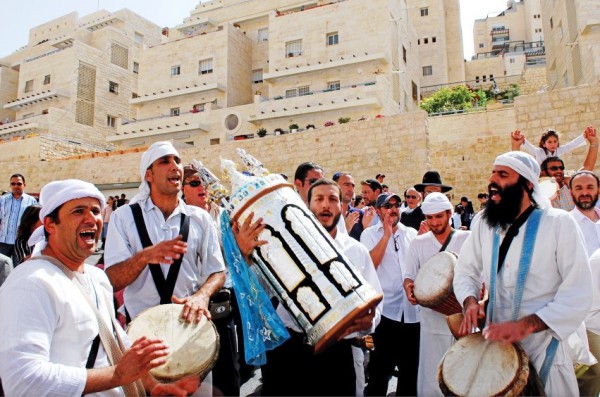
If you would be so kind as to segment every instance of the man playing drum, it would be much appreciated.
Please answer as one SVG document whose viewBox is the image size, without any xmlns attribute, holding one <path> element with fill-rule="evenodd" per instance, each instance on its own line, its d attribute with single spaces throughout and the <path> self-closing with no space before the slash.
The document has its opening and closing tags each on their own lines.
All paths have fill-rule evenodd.
<svg viewBox="0 0 600 397">
<path fill-rule="evenodd" d="M 26 396 L 65 395 L 123 396 L 127 394 L 179 395 L 193 392 L 198 386 L 198 381 L 189 378 L 176 384 L 160 384 L 147 372 L 164 363 L 169 350 L 161 340 L 142 337 L 130 344 L 125 334 L 116 321 L 112 298 L 112 289 L 104 272 L 83 262 L 95 252 L 103 225 L 101 213 L 105 203 L 104 196 L 94 185 L 80 180 L 53 181 L 42 188 L 40 197 L 43 207 L 39 216 L 43 224 L 34 233 L 30 241 L 38 243 L 31 258 L 26 264 L 15 269 L 0 290 L 0 375 L 6 395 Z M 138 389 L 131 383 L 143 379 L 143 389 Z M 125 343 L 120 345 L 115 339 L 115 335 Z M 129 350 L 122 350 L 123 345 L 130 345 Z"/>
<path fill-rule="evenodd" d="M 485 317 L 487 325 L 482 334 L 487 339 L 521 343 L 538 373 L 548 395 L 578 395 L 578 389 L 571 357 L 564 342 L 568 336 L 576 330 L 586 316 L 589 309 L 592 292 L 591 272 L 582 236 L 568 212 L 551 208 L 548 199 L 540 195 L 538 183 L 540 168 L 534 157 L 522 152 L 511 152 L 497 156 L 489 181 L 489 200 L 484 210 L 476 216 L 471 233 L 460 253 L 454 276 L 454 290 L 458 301 L 463 304 L 465 315 L 459 331 L 462 335 L 474 332 L 480 319 Z M 486 314 L 478 299 L 482 278 L 489 293 L 489 302 Z"/>
<path fill-rule="evenodd" d="M 413 305 L 418 304 L 413 293 L 414 281 L 421 266 L 438 253 L 444 251 L 458 253 L 469 235 L 468 231 L 451 229 L 450 222 L 453 210 L 453 205 L 444 194 L 435 192 L 427 196 L 421 206 L 430 231 L 418 236 L 411 242 L 405 258 L 406 270 L 404 282 L 404 288 L 409 301 Z M 417 396 L 442 396 L 438 383 L 437 376 L 438 364 L 454 340 L 447 325 L 445 315 L 426 307 L 420 307 L 421 322 L 420 335 L 419 369 L 417 387 Z M 448 279 L 448 289 L 452 288 L 452 279 Z"/>
<path fill-rule="evenodd" d="M 140 169 L 142 180 L 139 193 L 131 200 L 129 205 L 118 208 L 112 216 L 107 237 L 105 253 L 105 267 L 107 276 L 116 290 L 124 288 L 124 307 L 127 318 L 132 320 L 144 310 L 161 304 L 174 303 L 183 305 L 181 317 L 189 322 L 199 321 L 201 315 L 211 319 L 208 308 L 209 298 L 222 287 L 225 279 L 224 263 L 219 244 L 216 228 L 207 212 L 199 208 L 186 205 L 179 197 L 182 184 L 183 168 L 179 154 L 170 142 L 156 142 L 142 155 Z M 135 203 L 138 207 L 138 225 L 145 226 L 150 245 L 143 243 L 134 215 Z M 186 242 L 181 236 L 185 217 L 189 218 L 189 230 Z M 211 394 L 209 376 L 199 392 Z"/>
</svg>

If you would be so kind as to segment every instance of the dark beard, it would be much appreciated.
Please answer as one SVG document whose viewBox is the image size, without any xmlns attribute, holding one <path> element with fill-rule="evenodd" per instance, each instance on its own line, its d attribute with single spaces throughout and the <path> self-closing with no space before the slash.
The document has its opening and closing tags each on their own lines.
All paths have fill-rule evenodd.
<svg viewBox="0 0 600 397">
<path fill-rule="evenodd" d="M 515 184 L 508 186 L 503 189 L 495 183 L 491 183 L 488 188 L 489 191 L 491 187 L 498 189 L 501 199 L 499 203 L 495 203 L 491 198 L 492 194 L 490 190 L 489 192 L 490 196 L 483 211 L 482 217 L 490 227 L 494 228 L 499 225 L 502 229 L 505 229 L 515 221 L 520 212 L 521 204 L 525 194 L 526 194 L 521 183 L 517 182 Z"/>
<path fill-rule="evenodd" d="M 341 213 L 338 214 L 338 215 L 334 217 L 331 226 L 325 227 L 324 225 L 324 227 L 328 233 L 334 230 L 337 226 L 339 222 L 341 215 Z"/>
<path fill-rule="evenodd" d="M 598 194 L 594 197 L 590 195 L 592 199 L 592 201 L 588 203 L 582 203 L 582 202 L 575 199 L 574 198 L 574 203 L 578 209 L 583 210 L 587 210 L 595 207 L 598 201 Z"/>
</svg>

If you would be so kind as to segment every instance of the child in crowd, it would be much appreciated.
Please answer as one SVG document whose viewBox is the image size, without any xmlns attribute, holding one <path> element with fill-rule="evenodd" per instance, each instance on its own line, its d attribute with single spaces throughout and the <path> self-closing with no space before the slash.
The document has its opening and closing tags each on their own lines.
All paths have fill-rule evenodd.
<svg viewBox="0 0 600 397">
<path fill-rule="evenodd" d="M 536 147 L 528 141 L 522 133 L 518 130 L 513 131 L 511 134 L 511 138 L 512 150 L 519 150 L 523 145 L 525 150 L 533 155 L 540 165 L 547 157 L 561 157 L 565 154 L 579 147 L 584 146 L 587 135 L 594 127 L 588 126 L 583 133 L 571 141 L 561 146 L 559 140 L 559 135 L 557 131 L 550 129 L 543 133 L 539 142 L 539 147 Z"/>
</svg>

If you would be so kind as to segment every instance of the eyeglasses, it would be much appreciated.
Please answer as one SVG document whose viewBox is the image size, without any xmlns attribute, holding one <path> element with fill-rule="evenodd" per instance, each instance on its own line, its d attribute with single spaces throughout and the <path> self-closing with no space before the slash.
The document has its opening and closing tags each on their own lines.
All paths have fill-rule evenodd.
<svg viewBox="0 0 600 397">
<path fill-rule="evenodd" d="M 563 166 L 551 166 L 547 168 L 548 170 L 552 171 L 556 171 L 561 170 L 561 171 L 565 170 L 565 167 Z"/>
<path fill-rule="evenodd" d="M 195 188 L 196 188 L 200 186 L 201 184 L 201 182 L 199 181 L 191 181 L 186 184 L 192 187 Z"/>
<path fill-rule="evenodd" d="M 393 240 L 394 242 L 394 247 L 396 252 L 400 251 L 399 250 L 399 240 L 400 236 L 399 235 L 395 235 Z"/>
<path fill-rule="evenodd" d="M 415 195 L 408 195 L 407 194 L 406 199 L 416 199 L 419 197 Z"/>
<path fill-rule="evenodd" d="M 309 185 L 311 185 L 317 181 L 319 179 L 317 178 L 309 178 L 311 179 L 306 179 L 304 180 L 309 182 Z"/>
<path fill-rule="evenodd" d="M 399 203 L 386 203 L 388 204 L 384 204 L 383 206 L 385 209 L 398 208 L 402 205 Z"/>
<path fill-rule="evenodd" d="M 21 186 L 24 184 L 20 182 L 11 182 L 11 184 L 10 182 L 11 186 Z"/>
</svg>

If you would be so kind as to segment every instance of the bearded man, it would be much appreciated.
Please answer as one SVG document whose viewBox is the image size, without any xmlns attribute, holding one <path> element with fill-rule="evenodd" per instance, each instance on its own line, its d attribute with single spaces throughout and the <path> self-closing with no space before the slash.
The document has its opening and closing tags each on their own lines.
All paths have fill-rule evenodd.
<svg viewBox="0 0 600 397">
<path fill-rule="evenodd" d="M 460 334 L 472 333 L 481 317 L 487 319 L 483 334 L 486 339 L 513 343 L 520 342 L 539 375 L 547 395 L 579 395 L 571 357 L 565 342 L 567 337 L 577 329 L 588 313 L 592 291 L 591 272 L 583 240 L 574 220 L 567 212 L 551 208 L 549 202 L 540 194 L 538 183 L 540 168 L 534 157 L 522 152 L 510 152 L 496 157 L 488 185 L 489 199 L 484 210 L 474 220 L 471 234 L 463 246 L 455 269 L 454 290 L 458 301 L 462 303 L 466 314 L 460 328 Z M 486 314 L 478 298 L 482 279 L 490 292 Z"/>
</svg>

